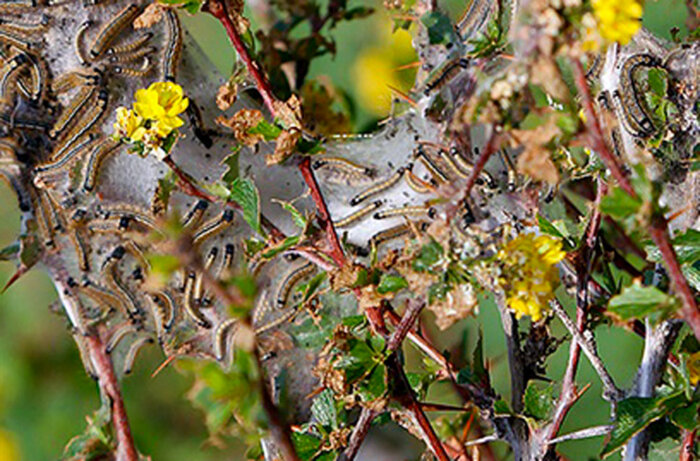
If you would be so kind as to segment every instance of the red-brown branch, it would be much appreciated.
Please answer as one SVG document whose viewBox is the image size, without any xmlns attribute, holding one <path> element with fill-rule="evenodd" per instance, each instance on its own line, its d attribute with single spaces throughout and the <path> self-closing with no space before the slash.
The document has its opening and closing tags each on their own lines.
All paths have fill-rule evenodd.
<svg viewBox="0 0 700 461">
<path fill-rule="evenodd" d="M 311 168 L 310 157 L 306 156 L 299 162 L 299 169 L 305 182 L 309 189 L 312 199 L 316 206 L 321 227 L 323 228 L 330 247 L 330 255 L 339 268 L 345 264 L 345 256 L 328 210 L 327 206 L 320 189 L 319 185 Z"/>
<path fill-rule="evenodd" d="M 483 170 L 489 159 L 497 149 L 498 135 L 496 132 L 496 127 L 494 126 L 486 144 L 483 149 L 478 158 L 466 181 L 464 196 L 465 200 L 469 197 L 470 192 Z"/>
<path fill-rule="evenodd" d="M 683 431 L 685 432 L 680 452 L 679 461 L 691 461 L 695 458 L 693 453 L 697 429 L 695 429 L 691 431 Z"/>
<path fill-rule="evenodd" d="M 118 381 L 114 372 L 113 364 L 105 350 L 105 346 L 98 332 L 85 337 L 89 349 L 89 353 L 98 379 L 98 383 L 102 392 L 110 402 L 112 422 L 116 441 L 116 459 L 120 461 L 135 461 L 139 459 L 134 443 Z"/>
<path fill-rule="evenodd" d="M 269 81 L 256 62 L 253 60 L 243 42 L 240 35 L 232 21 L 225 1 L 221 0 L 208 0 L 203 5 L 202 10 L 208 12 L 218 19 L 223 25 L 230 40 L 238 55 L 243 61 L 256 84 L 258 90 L 261 95 L 266 106 L 274 118 L 276 115 L 276 110 L 275 103 L 277 100 L 274 95 Z"/>
<path fill-rule="evenodd" d="M 602 198 L 607 192 L 607 186 L 599 177 L 595 202 L 590 222 L 589 222 L 577 269 L 576 325 L 577 330 L 582 333 L 585 327 L 588 304 L 588 284 L 593 254 L 596 244 L 601 221 L 600 202 Z M 572 339 L 570 350 L 569 359 L 562 384 L 562 388 L 556 410 L 547 434 L 547 440 L 551 440 L 557 435 L 566 416 L 573 405 L 578 399 L 575 380 L 581 352 L 580 344 Z"/>
<path fill-rule="evenodd" d="M 696 337 L 700 340 L 700 313 L 693 293 L 682 272 L 674 249 L 670 241 L 666 219 L 661 215 L 654 215 L 650 224 L 650 235 L 660 251 L 669 276 L 677 293 L 682 301 L 681 314 L 693 331 Z M 609 149 L 605 142 L 601 128 L 595 114 L 589 89 L 585 79 L 585 74 L 579 58 L 572 59 L 573 65 L 574 80 L 581 96 L 583 106 L 586 116 L 586 123 L 592 145 L 622 189 L 632 197 L 637 197 L 637 195 L 615 156 Z"/>
</svg>

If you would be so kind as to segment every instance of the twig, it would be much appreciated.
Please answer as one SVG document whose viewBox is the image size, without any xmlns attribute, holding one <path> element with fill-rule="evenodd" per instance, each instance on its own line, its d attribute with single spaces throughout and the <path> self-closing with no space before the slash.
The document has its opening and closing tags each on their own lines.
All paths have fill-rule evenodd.
<svg viewBox="0 0 700 461">
<path fill-rule="evenodd" d="M 111 409 L 112 424 L 114 428 L 116 443 L 116 460 L 121 461 L 135 461 L 139 459 L 134 443 L 118 381 L 114 372 L 113 365 L 105 350 L 105 346 L 99 332 L 85 337 L 91 358 L 100 388 L 109 401 Z"/>
<path fill-rule="evenodd" d="M 464 443 L 465 447 L 484 444 L 499 440 L 499 436 L 496 434 L 492 434 L 487 436 L 486 436 L 470 441 Z"/>
<path fill-rule="evenodd" d="M 253 78 L 266 106 L 274 118 L 276 115 L 276 110 L 275 103 L 277 100 L 274 95 L 269 81 L 258 65 L 251 57 L 232 21 L 225 1 L 221 0 L 207 0 L 202 6 L 202 11 L 208 12 L 218 19 L 224 27 L 229 38 L 237 53 L 247 67 L 250 74 Z"/>
<path fill-rule="evenodd" d="M 601 425 L 603 426 L 598 426 L 584 429 L 560 436 L 549 441 L 548 443 L 553 445 L 562 442 L 572 440 L 577 440 L 599 436 L 604 435 L 610 432 L 614 427 L 613 425 Z"/>
<path fill-rule="evenodd" d="M 335 266 L 329 261 L 316 253 L 316 250 L 311 248 L 298 247 L 287 251 L 283 254 L 297 255 L 302 257 L 308 261 L 314 264 L 320 268 L 326 271 L 331 271 L 335 269 Z"/>
<path fill-rule="evenodd" d="M 300 171 L 309 189 L 312 198 L 317 208 L 320 223 L 325 232 L 326 236 L 330 245 L 330 255 L 338 266 L 341 267 L 345 264 L 345 256 L 341 246 L 326 204 L 317 181 L 311 167 L 310 157 L 305 156 L 299 164 Z"/>
<path fill-rule="evenodd" d="M 394 352 L 398 350 L 417 319 L 425 306 L 425 301 L 423 300 L 409 299 L 406 304 L 406 309 L 402 318 L 395 330 L 389 339 L 386 347 L 388 352 Z"/>
<path fill-rule="evenodd" d="M 607 187 L 600 177 L 598 179 L 598 185 L 592 215 L 586 231 L 586 237 L 580 253 L 580 261 L 576 269 L 577 275 L 576 312 L 576 329 L 582 333 L 584 329 L 588 307 L 588 284 L 593 259 L 593 255 L 601 222 L 600 201 L 607 191 Z M 551 424 L 548 429 L 546 440 L 550 440 L 556 436 L 566 416 L 573 405 L 578 400 L 575 381 L 581 350 L 579 345 L 576 341 L 572 341 L 570 346 L 569 359 L 562 384 L 559 399 Z"/>
<path fill-rule="evenodd" d="M 674 249 L 670 242 L 666 219 L 661 215 L 654 215 L 650 223 L 650 235 L 660 251 L 670 279 L 683 302 L 681 313 L 695 334 L 696 338 L 700 339 L 700 311 L 695 298 L 682 272 Z M 594 111 L 591 97 L 581 62 L 578 58 L 572 58 L 573 66 L 574 80 L 581 96 L 583 108 L 586 115 L 586 123 L 593 147 L 622 189 L 632 197 L 637 197 L 637 195 L 614 155 L 610 151 L 604 139 L 600 125 Z"/>
<path fill-rule="evenodd" d="M 372 422 L 376 416 L 380 413 L 376 410 L 368 408 L 363 408 L 350 436 L 348 445 L 343 454 L 345 460 L 352 461 L 357 454 L 361 445 L 368 433 Z"/>
<path fill-rule="evenodd" d="M 613 380 L 601 360 L 596 353 L 595 348 L 576 327 L 558 300 L 554 299 L 550 303 L 551 308 L 560 319 L 569 332 L 582 349 L 600 378 L 604 388 L 603 396 L 608 400 L 613 401 L 617 401 L 623 394 L 616 386 Z"/>
<path fill-rule="evenodd" d="M 464 196 L 464 201 L 468 198 L 471 190 L 479 177 L 489 159 L 497 149 L 498 140 L 497 127 L 493 126 L 488 140 L 470 173 L 466 181 Z"/>
</svg>

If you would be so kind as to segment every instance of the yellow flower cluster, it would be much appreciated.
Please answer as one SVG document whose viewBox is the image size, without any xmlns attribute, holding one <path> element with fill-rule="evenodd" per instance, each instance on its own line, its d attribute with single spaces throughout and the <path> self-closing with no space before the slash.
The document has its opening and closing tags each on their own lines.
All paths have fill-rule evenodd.
<svg viewBox="0 0 700 461">
<path fill-rule="evenodd" d="M 518 319 L 525 315 L 530 316 L 534 322 L 541 320 L 543 310 L 547 309 L 547 304 L 554 296 L 553 292 L 559 282 L 558 269 L 554 266 L 565 257 L 561 242 L 557 239 L 546 235 L 536 236 L 531 233 L 524 233 L 507 243 L 499 252 L 497 256 L 502 266 L 502 277 L 499 281 L 505 290 L 508 305 L 515 313 Z"/>
<path fill-rule="evenodd" d="M 185 123 L 178 116 L 188 108 L 189 100 L 184 96 L 182 87 L 174 82 L 155 82 L 146 89 L 139 89 L 135 94 L 136 101 L 132 110 L 121 106 L 117 110 L 117 120 L 114 126 L 116 138 L 134 144 L 142 148 L 143 153 L 153 152 L 163 156 L 168 154 L 162 151 L 163 141 Z"/>
<path fill-rule="evenodd" d="M 695 386 L 700 382 L 700 352 L 695 352 L 689 356 L 688 363 L 689 379 L 692 385 Z"/>
<path fill-rule="evenodd" d="M 584 16 L 583 22 L 587 29 L 583 47 L 588 51 L 598 49 L 601 40 L 608 43 L 617 42 L 623 45 L 628 43 L 641 27 L 641 19 L 643 11 L 642 3 L 638 0 L 591 0 L 595 21 L 591 20 L 592 18 Z"/>
</svg>

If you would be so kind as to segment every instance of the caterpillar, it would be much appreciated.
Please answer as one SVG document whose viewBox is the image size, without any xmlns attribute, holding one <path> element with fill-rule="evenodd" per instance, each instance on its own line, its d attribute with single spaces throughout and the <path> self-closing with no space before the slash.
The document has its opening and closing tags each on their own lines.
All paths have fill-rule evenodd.
<svg viewBox="0 0 700 461">
<path fill-rule="evenodd" d="M 135 61 L 152 53 L 156 51 L 156 47 L 149 47 L 151 46 L 141 48 L 129 53 L 118 54 L 114 54 L 109 57 L 109 63 L 125 63 Z"/>
<path fill-rule="evenodd" d="M 381 231 L 371 237 L 369 244 L 371 248 L 376 249 L 381 245 L 392 240 L 408 235 L 412 232 L 411 224 L 405 223 L 400 225 Z M 422 221 L 417 223 L 420 230 L 426 230 L 428 225 L 427 222 Z"/>
<path fill-rule="evenodd" d="M 200 305 L 204 304 L 203 303 L 203 281 L 204 277 L 202 273 L 198 273 L 196 277 L 194 289 L 194 302 Z M 215 262 L 218 255 L 218 247 L 212 247 L 209 252 L 205 260 L 204 267 L 204 271 L 209 271 Z"/>
<path fill-rule="evenodd" d="M 198 200 L 194 205 L 187 213 L 184 218 L 182 222 L 182 226 L 186 229 L 190 229 L 198 225 L 207 209 L 209 205 L 209 202 L 205 200 Z"/>
<path fill-rule="evenodd" d="M 80 270 L 84 272 L 88 272 L 90 268 L 89 259 L 89 248 L 86 244 L 81 234 L 79 229 L 73 229 L 70 233 L 70 239 L 74 246 L 76 253 L 78 262 L 78 266 Z"/>
<path fill-rule="evenodd" d="M 100 143 L 91 150 L 84 165 L 83 174 L 83 183 L 82 187 L 84 191 L 89 192 L 95 189 L 101 164 L 107 157 L 115 154 L 121 145 L 120 141 L 115 141 L 110 137 Z"/>
<path fill-rule="evenodd" d="M 136 242 L 132 240 L 127 240 L 123 245 L 127 253 L 129 253 L 138 263 L 143 269 L 147 271 L 150 269 L 150 265 L 143 252 Z M 122 228 L 122 220 L 120 220 L 120 228 Z"/>
<path fill-rule="evenodd" d="M 117 262 L 122 259 L 126 251 L 124 247 L 120 245 L 109 255 L 103 266 L 102 271 L 107 282 L 110 287 L 122 300 L 122 306 L 126 306 L 126 315 L 130 317 L 135 317 L 139 315 L 141 310 L 133 294 L 124 284 L 117 272 Z"/>
<path fill-rule="evenodd" d="M 488 18 L 491 6 L 491 2 L 487 0 L 472 0 L 469 7 L 458 21 L 456 27 L 458 33 L 461 39 L 465 41 L 474 34 L 480 31 Z"/>
<path fill-rule="evenodd" d="M 126 218 L 135 222 L 151 230 L 157 230 L 157 224 L 153 218 L 144 210 L 136 206 L 125 204 L 114 204 L 110 205 L 105 205 L 100 207 L 101 212 L 105 218 L 120 218 L 118 219 Z"/>
<path fill-rule="evenodd" d="M 408 165 L 405 175 L 406 182 L 410 188 L 416 192 L 421 194 L 425 194 L 434 191 L 434 187 L 430 184 L 424 181 L 415 175 L 412 171 L 412 164 Z"/>
<path fill-rule="evenodd" d="M 217 327 L 214 334 L 214 338 L 215 356 L 216 360 L 221 362 L 225 359 L 228 350 L 227 345 L 227 338 L 232 337 L 235 332 L 238 321 L 236 318 L 230 318 L 221 322 Z"/>
<path fill-rule="evenodd" d="M 422 146 L 419 146 L 416 151 L 415 156 L 425 167 L 436 181 L 443 183 L 449 182 L 449 178 L 447 176 L 432 160 L 425 151 Z"/>
<path fill-rule="evenodd" d="M 76 32 L 73 42 L 74 49 L 80 63 L 83 66 L 87 64 L 88 60 L 83 51 L 82 45 L 82 41 L 83 37 L 88 29 L 94 25 L 93 21 L 88 19 L 81 24 Z"/>
<path fill-rule="evenodd" d="M 147 43 L 153 36 L 153 32 L 146 32 L 140 36 L 136 39 L 130 42 L 123 45 L 118 46 L 114 46 L 107 49 L 106 53 L 109 57 L 116 55 L 127 54 L 139 49 Z"/>
<path fill-rule="evenodd" d="M 455 163 L 463 172 L 467 176 L 472 172 L 473 166 L 466 161 L 454 146 L 450 151 L 450 152 Z M 476 180 L 476 184 L 485 185 L 492 189 L 494 189 L 498 186 L 489 173 L 484 170 L 482 170 Z M 479 154 L 479 149 L 475 147 L 473 152 L 477 157 Z"/>
<path fill-rule="evenodd" d="M 444 149 L 440 149 L 438 152 L 439 157 L 448 167 L 453 174 L 459 178 L 464 179 L 468 178 L 468 174 L 458 167 L 455 161 L 451 155 Z"/>
<path fill-rule="evenodd" d="M 226 209 L 219 218 L 214 218 L 202 226 L 195 234 L 192 241 L 193 246 L 197 246 L 203 242 L 228 228 L 233 222 L 234 215 L 232 209 Z"/>
<path fill-rule="evenodd" d="M 423 206 L 407 206 L 407 207 L 385 210 L 377 212 L 373 215 L 374 219 L 380 220 L 400 216 L 421 216 L 425 215 L 433 220 L 437 213 L 436 208 Z"/>
<path fill-rule="evenodd" d="M 21 50 L 25 51 L 29 51 L 34 49 L 38 47 L 38 43 L 29 41 L 15 34 L 6 31 L 0 30 L 0 43 L 2 43 L 13 46 Z"/>
<path fill-rule="evenodd" d="M 165 10 L 165 20 L 167 31 L 167 44 L 165 48 L 164 57 L 163 77 L 165 81 L 175 81 L 182 49 L 182 35 L 180 21 L 175 11 L 171 9 Z"/>
<path fill-rule="evenodd" d="M 30 99 L 35 102 L 40 101 L 44 93 L 45 83 L 47 80 L 47 72 L 44 61 L 32 54 L 28 54 L 30 68 L 31 84 L 29 94 Z M 20 81 L 20 88 L 24 87 L 24 83 Z M 25 92 L 26 88 L 22 90 Z"/>
<path fill-rule="evenodd" d="M 60 94 L 71 90 L 80 86 L 95 86 L 99 84 L 101 78 L 99 74 L 95 73 L 85 73 L 77 71 L 71 71 L 62 74 L 55 78 L 51 83 L 51 90 L 56 94 Z"/>
<path fill-rule="evenodd" d="M 34 169 L 35 176 L 35 183 L 41 182 L 41 179 L 48 174 L 59 172 L 65 169 L 77 159 L 77 155 L 82 152 L 98 139 L 97 135 L 93 133 L 90 133 L 77 142 L 72 149 L 68 151 L 61 157 L 43 164 L 39 165 Z"/>
<path fill-rule="evenodd" d="M 140 69 L 136 69 L 119 66 L 114 67 L 114 72 L 119 75 L 122 75 L 128 78 L 142 78 L 148 75 L 152 69 L 152 66 L 150 65 L 150 61 L 146 56 L 144 63 Z"/>
<path fill-rule="evenodd" d="M 232 266 L 235 252 L 235 244 L 228 243 L 225 247 L 224 256 L 223 260 L 217 271 L 216 278 L 220 280 L 223 277 L 227 276 L 229 271 Z M 211 304 L 212 300 L 205 291 L 201 298 L 201 303 L 203 306 L 207 306 Z"/>
<path fill-rule="evenodd" d="M 355 206 L 368 198 L 380 193 L 390 188 L 398 182 L 403 176 L 405 171 L 405 167 L 400 167 L 395 173 L 385 180 L 369 188 L 353 197 L 350 201 L 350 205 Z"/>
<path fill-rule="evenodd" d="M 302 279 L 315 271 L 316 267 L 313 263 L 308 262 L 292 271 L 284 278 L 277 292 L 276 299 L 276 304 L 279 309 L 285 308 L 288 299 L 294 286 Z"/>
<path fill-rule="evenodd" d="M 127 334 L 132 333 L 137 333 L 138 329 L 130 322 L 126 322 L 121 325 L 115 329 L 115 330 L 110 336 L 105 348 L 105 352 L 108 354 L 111 354 L 121 341 L 125 338 Z"/>
<path fill-rule="evenodd" d="M 57 158 L 61 156 L 65 150 L 71 146 L 95 125 L 105 112 L 108 100 L 108 94 L 106 90 L 100 90 L 98 94 L 96 104 L 91 107 L 87 108 L 85 112 L 76 125 L 69 133 L 65 139 L 60 142 L 58 147 L 54 150 L 53 157 Z"/>
<path fill-rule="evenodd" d="M 137 355 L 140 350 L 144 345 L 154 343 L 153 339 L 149 336 L 145 336 L 135 340 L 130 346 L 125 356 L 124 361 L 123 374 L 126 375 L 130 374 Z"/>
<path fill-rule="evenodd" d="M 312 165 L 314 169 L 326 168 L 328 167 L 341 170 L 351 175 L 357 175 L 371 177 L 374 175 L 374 170 L 369 167 L 363 166 L 343 158 L 339 157 L 326 157 L 315 161 Z"/>
<path fill-rule="evenodd" d="M 15 85 L 14 85 L 20 69 L 28 62 L 27 54 L 21 53 L 16 55 L 7 62 L 5 64 L 2 68 L 0 78 L 0 98 L 10 103 L 13 99 Z"/>
<path fill-rule="evenodd" d="M 469 60 L 462 58 L 456 58 L 446 62 L 432 73 L 428 77 L 424 83 L 424 88 L 423 92 L 427 97 L 433 90 L 439 90 L 443 87 L 462 70 L 467 68 L 469 64 Z"/>
<path fill-rule="evenodd" d="M 138 6 L 132 3 L 124 8 L 99 31 L 91 47 L 89 52 L 92 58 L 98 58 L 107 48 L 122 30 L 136 18 L 140 10 Z"/>
<path fill-rule="evenodd" d="M 78 291 L 99 304 L 105 304 L 111 310 L 119 309 L 122 303 L 120 298 L 112 292 L 105 288 L 92 282 L 87 278 L 85 278 L 82 285 Z"/>
<path fill-rule="evenodd" d="M 171 329 L 175 319 L 175 305 L 171 296 L 167 291 L 159 291 L 149 297 L 151 304 L 159 339 L 161 336 L 163 331 L 168 331 Z"/>
<path fill-rule="evenodd" d="M 351 224 L 367 215 L 381 206 L 383 202 L 379 200 L 377 200 L 352 213 L 348 216 L 340 220 L 335 223 L 335 227 L 339 228 L 346 227 Z"/>
<path fill-rule="evenodd" d="M 502 161 L 506 168 L 507 172 L 507 191 L 513 193 L 517 188 L 517 170 L 510 157 L 505 149 L 498 150 Z"/>
<path fill-rule="evenodd" d="M 98 376 L 95 370 L 93 361 L 87 346 L 86 341 L 83 335 L 79 333 L 74 333 L 73 338 L 78 348 L 79 353 L 81 360 L 84 365 L 86 372 L 93 380 L 97 380 Z"/>
<path fill-rule="evenodd" d="M 93 85 L 89 85 L 82 87 L 59 117 L 50 131 L 49 136 L 53 139 L 57 138 L 60 133 L 68 126 L 73 123 L 76 118 L 86 106 L 88 102 L 96 91 L 97 87 Z"/>
<path fill-rule="evenodd" d="M 207 329 L 211 328 L 211 324 L 198 308 L 194 306 L 192 297 L 195 280 L 195 272 L 189 272 L 186 279 L 183 300 L 185 311 L 198 326 Z"/>
</svg>

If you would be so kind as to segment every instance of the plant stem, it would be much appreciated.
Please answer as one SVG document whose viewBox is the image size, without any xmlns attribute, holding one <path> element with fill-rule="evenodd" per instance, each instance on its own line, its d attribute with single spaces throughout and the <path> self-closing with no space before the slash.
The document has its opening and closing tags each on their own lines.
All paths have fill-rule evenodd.
<svg viewBox="0 0 700 461">
<path fill-rule="evenodd" d="M 225 0 L 206 0 L 202 7 L 202 11 L 208 12 L 218 19 L 223 25 L 230 40 L 237 53 L 247 67 L 250 74 L 253 78 L 266 106 L 274 118 L 276 114 L 275 102 L 277 102 L 268 79 L 250 55 L 233 23 L 229 14 Z"/>
<path fill-rule="evenodd" d="M 498 140 L 498 136 L 496 132 L 496 126 L 492 126 L 492 131 L 484 148 L 473 167 L 466 181 L 464 196 L 465 201 L 469 196 L 470 192 L 480 175 L 489 159 L 497 149 Z"/>
<path fill-rule="evenodd" d="M 123 399 L 120 390 L 119 383 L 115 374 L 112 362 L 105 350 L 105 346 L 99 332 L 85 337 L 100 389 L 109 400 L 112 420 L 116 442 L 116 461 L 135 461 L 139 459 L 131 432 Z"/>
<path fill-rule="evenodd" d="M 309 189 L 312 199 L 316 206 L 321 227 L 323 228 L 330 247 L 330 255 L 338 267 L 342 267 L 345 263 L 345 256 L 332 221 L 326 204 L 317 181 L 311 167 L 310 157 L 305 156 L 299 164 L 299 169 Z"/>
</svg>

